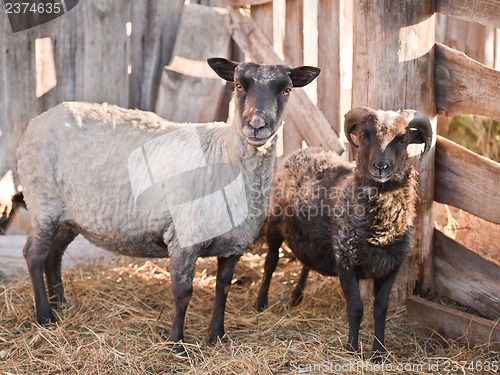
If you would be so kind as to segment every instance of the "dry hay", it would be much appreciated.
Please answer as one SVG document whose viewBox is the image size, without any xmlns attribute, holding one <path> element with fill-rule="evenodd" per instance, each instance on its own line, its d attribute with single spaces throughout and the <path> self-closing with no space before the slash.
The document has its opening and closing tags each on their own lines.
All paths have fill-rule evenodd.
<svg viewBox="0 0 500 375">
<path fill-rule="evenodd" d="M 311 275 L 303 303 L 299 307 L 291 308 L 286 304 L 300 269 L 298 262 L 288 258 L 282 260 L 271 284 L 270 309 L 258 314 L 253 308 L 264 259 L 262 255 L 247 253 L 239 263 L 228 301 L 226 315 L 227 340 L 214 346 L 208 345 L 205 339 L 211 314 L 215 284 L 216 259 L 201 259 L 198 263 L 193 296 L 187 316 L 185 345 L 190 358 L 180 359 L 172 354 L 170 345 L 166 341 L 173 307 L 167 261 L 135 259 L 122 257 L 108 258 L 105 264 L 91 264 L 64 272 L 65 288 L 69 304 L 58 324 L 42 327 L 34 323 L 33 294 L 28 280 L 15 281 L 0 285 L 0 374 L 219 374 L 254 374 L 305 373 L 370 374 L 485 373 L 462 367 L 500 359 L 499 354 L 486 347 L 470 349 L 453 342 L 422 338 L 407 327 L 405 307 L 399 306 L 390 308 L 386 331 L 386 344 L 390 351 L 390 363 L 378 368 L 366 360 L 371 348 L 373 324 L 371 308 L 367 307 L 360 337 L 364 354 L 354 357 L 343 350 L 347 337 L 344 302 L 337 279 Z"/>
</svg>

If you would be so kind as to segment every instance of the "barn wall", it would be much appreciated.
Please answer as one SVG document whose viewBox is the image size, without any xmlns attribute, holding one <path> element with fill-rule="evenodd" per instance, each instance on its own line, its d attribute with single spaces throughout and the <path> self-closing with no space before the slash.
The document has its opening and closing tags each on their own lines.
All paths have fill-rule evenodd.
<svg viewBox="0 0 500 375">
<path fill-rule="evenodd" d="M 0 129 L 0 178 L 10 170 L 14 172 L 14 181 L 18 183 L 15 171 L 15 149 L 30 119 L 63 101 L 72 100 L 107 102 L 123 106 L 150 110 L 154 108 L 162 67 L 169 64 L 184 0 L 143 0 L 139 1 L 125 0 L 85 0 L 61 17 L 40 26 L 13 34 L 4 11 L 4 3 L 0 2 L 0 64 L 2 71 L 0 78 Z M 36 96 L 37 76 L 37 58 L 35 45 L 38 38 L 50 38 L 48 63 L 40 64 L 40 53 L 38 60 L 39 69 L 53 62 L 57 84 L 41 96 Z"/>
</svg>

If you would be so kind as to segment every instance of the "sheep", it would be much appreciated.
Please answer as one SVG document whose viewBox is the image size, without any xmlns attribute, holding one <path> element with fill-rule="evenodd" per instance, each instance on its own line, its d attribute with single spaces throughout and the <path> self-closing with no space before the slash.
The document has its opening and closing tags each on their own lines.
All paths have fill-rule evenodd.
<svg viewBox="0 0 500 375">
<path fill-rule="evenodd" d="M 428 152 L 432 139 L 432 129 L 429 119 L 415 110 L 385 111 L 364 107 L 353 109 L 345 115 L 345 134 L 349 142 L 358 149 L 354 164 L 341 160 L 334 152 L 311 148 L 293 153 L 284 162 L 283 167 L 276 175 L 273 183 L 269 217 L 265 230 L 268 248 L 264 269 L 264 275 L 258 294 L 256 307 L 260 312 L 267 307 L 270 281 L 279 259 L 279 248 L 284 240 L 304 266 L 292 295 L 292 306 L 301 301 L 309 271 L 314 270 L 325 276 L 339 276 L 341 287 L 345 297 L 349 329 L 347 349 L 353 352 L 358 351 L 358 336 L 363 310 L 359 289 L 359 279 L 374 278 L 374 300 L 375 336 L 373 347 L 373 359 L 380 362 L 385 351 L 384 342 L 385 322 L 390 291 L 398 271 L 410 248 L 416 198 L 416 173 L 410 163 L 406 148 L 411 143 L 425 143 L 423 154 Z"/>
<path fill-rule="evenodd" d="M 113 105 L 76 102 L 65 102 L 34 118 L 27 128 L 17 149 L 17 165 L 25 201 L 31 217 L 31 227 L 23 251 L 34 291 L 37 322 L 41 324 L 56 322 L 52 309 L 65 305 L 61 271 L 61 259 L 68 244 L 79 234 L 102 248 L 122 254 L 143 257 L 169 257 L 172 289 L 175 305 L 169 340 L 176 343 L 183 339 L 185 315 L 192 293 L 192 285 L 197 257 L 214 256 L 218 258 L 215 300 L 208 338 L 211 343 L 223 338 L 225 304 L 235 267 L 240 257 L 256 237 L 267 214 L 275 155 L 276 132 L 283 122 L 285 108 L 292 88 L 305 86 L 317 77 L 320 68 L 304 66 L 291 69 L 288 65 L 267 65 L 248 62 L 237 63 L 221 58 L 211 58 L 206 61 L 219 77 L 234 83 L 235 116 L 231 126 L 225 123 L 182 124 L 169 122 L 150 112 L 120 108 Z M 43 275 L 46 277 L 48 296 Z"/>
</svg>

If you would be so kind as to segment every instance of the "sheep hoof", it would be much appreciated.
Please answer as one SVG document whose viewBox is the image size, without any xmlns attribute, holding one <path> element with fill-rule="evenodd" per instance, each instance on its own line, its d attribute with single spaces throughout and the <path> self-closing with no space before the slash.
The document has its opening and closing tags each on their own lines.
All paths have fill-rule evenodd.
<svg viewBox="0 0 500 375">
<path fill-rule="evenodd" d="M 56 323 L 57 321 L 56 317 L 52 314 L 52 312 L 47 313 L 49 314 L 42 314 L 38 316 L 37 317 L 37 321 L 40 325 L 44 325 Z"/>
<path fill-rule="evenodd" d="M 188 354 L 183 344 L 181 343 L 175 343 L 172 348 L 172 354 L 177 357 L 182 359 L 186 359 L 188 358 Z"/>
<path fill-rule="evenodd" d="M 381 352 L 377 350 L 372 353 L 372 355 L 370 359 L 373 363 L 381 364 L 382 363 L 388 363 L 389 361 L 387 357 L 385 352 Z"/>
<path fill-rule="evenodd" d="M 290 302 L 290 306 L 295 307 L 299 305 L 303 300 L 303 294 L 297 295 L 296 293 L 292 293 L 291 299 Z"/>
<path fill-rule="evenodd" d="M 361 353 L 358 347 L 354 347 L 350 344 L 347 344 L 345 348 L 346 352 L 351 355 L 359 355 Z"/>
<path fill-rule="evenodd" d="M 226 342 L 229 340 L 223 331 L 222 334 L 218 334 L 216 335 L 210 334 L 208 340 L 211 345 L 216 345 L 217 343 L 221 343 Z"/>
<path fill-rule="evenodd" d="M 258 312 L 261 312 L 265 310 L 268 306 L 267 301 L 266 303 L 260 302 L 259 301 L 254 305 L 254 309 Z"/>
<path fill-rule="evenodd" d="M 50 302 L 51 309 L 52 309 L 58 312 L 64 312 L 69 306 L 69 304 L 64 301 L 65 302 Z"/>
</svg>

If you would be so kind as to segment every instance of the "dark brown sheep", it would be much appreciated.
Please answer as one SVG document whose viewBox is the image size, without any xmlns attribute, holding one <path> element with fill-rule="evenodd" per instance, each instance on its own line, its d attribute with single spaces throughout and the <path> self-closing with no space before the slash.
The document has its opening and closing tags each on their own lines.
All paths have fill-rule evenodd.
<svg viewBox="0 0 500 375">
<path fill-rule="evenodd" d="M 384 330 L 390 290 L 400 267 L 411 246 L 412 222 L 415 214 L 416 188 L 416 174 L 410 163 L 406 147 L 412 143 L 425 143 L 424 154 L 429 150 L 432 139 L 432 129 L 428 118 L 415 110 L 393 111 L 382 111 L 364 107 L 351 110 L 345 117 L 345 133 L 349 142 L 357 148 L 356 164 L 344 162 L 334 153 L 315 148 L 298 151 L 287 158 L 274 180 L 270 216 L 265 230 L 269 248 L 265 264 L 265 275 L 258 294 L 257 309 L 262 310 L 267 306 L 270 281 L 279 259 L 278 254 L 281 243 L 285 241 L 304 266 L 297 285 L 292 295 L 292 304 L 300 303 L 308 274 L 311 269 L 327 276 L 338 276 L 345 296 L 349 326 L 348 351 L 358 351 L 358 335 L 363 312 L 358 279 L 373 278 L 375 299 L 374 312 L 375 323 L 374 358 L 379 361 L 384 350 Z"/>
</svg>

